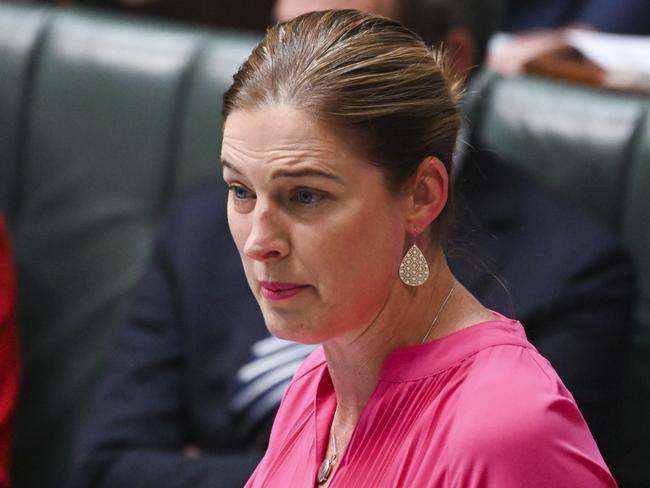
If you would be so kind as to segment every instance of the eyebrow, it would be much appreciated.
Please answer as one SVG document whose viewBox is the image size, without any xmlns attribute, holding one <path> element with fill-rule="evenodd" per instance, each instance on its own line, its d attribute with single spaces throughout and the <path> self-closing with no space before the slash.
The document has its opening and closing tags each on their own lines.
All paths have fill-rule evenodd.
<svg viewBox="0 0 650 488">
<path fill-rule="evenodd" d="M 239 174 L 241 175 L 242 174 L 241 171 L 240 171 L 224 158 L 221 158 L 221 163 L 222 167 L 228 168 L 234 172 Z"/>
<path fill-rule="evenodd" d="M 311 176 L 321 177 L 336 181 L 343 184 L 343 180 L 339 176 L 323 170 L 315 168 L 302 168 L 304 169 L 286 170 L 277 170 L 272 173 L 271 179 L 275 179 L 284 177 L 293 178 L 297 178 Z M 242 172 L 240 171 L 228 161 L 222 158 L 221 161 L 222 166 L 228 168 L 234 172 L 242 175 Z"/>
<path fill-rule="evenodd" d="M 285 170 L 278 170 L 272 173 L 271 178 L 275 179 L 283 177 L 296 178 L 311 176 L 320 177 L 326 178 L 337 182 L 342 183 L 342 181 L 340 177 L 336 175 L 320 169 L 314 168 L 303 168 L 305 169 Z"/>
</svg>

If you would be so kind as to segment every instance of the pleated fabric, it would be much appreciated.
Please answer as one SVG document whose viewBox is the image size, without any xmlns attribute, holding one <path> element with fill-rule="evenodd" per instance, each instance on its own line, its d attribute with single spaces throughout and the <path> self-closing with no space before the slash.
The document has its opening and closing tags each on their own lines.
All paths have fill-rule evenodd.
<svg viewBox="0 0 650 488">
<path fill-rule="evenodd" d="M 616 487 L 614 481 L 573 398 L 550 365 L 527 340 L 521 323 L 499 316 L 496 320 L 477 324 L 426 344 L 403 348 L 392 353 L 384 363 L 378 384 L 364 409 L 329 487 L 463 487 L 545 487 Z M 336 399 L 322 349 L 318 347 L 303 363 L 286 391 L 274 424 L 268 450 L 247 484 L 247 488 L 313 487 L 327 445 L 329 432 L 336 405 Z"/>
</svg>

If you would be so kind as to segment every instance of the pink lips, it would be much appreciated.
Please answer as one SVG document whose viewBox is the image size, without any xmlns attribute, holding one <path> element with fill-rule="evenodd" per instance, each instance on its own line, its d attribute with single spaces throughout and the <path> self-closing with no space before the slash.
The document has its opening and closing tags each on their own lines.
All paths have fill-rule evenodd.
<svg viewBox="0 0 650 488">
<path fill-rule="evenodd" d="M 273 282 L 267 281 L 260 281 L 261 288 L 261 292 L 264 298 L 274 301 L 286 300 L 295 296 L 305 289 L 309 285 L 303 285 L 292 283 Z"/>
</svg>

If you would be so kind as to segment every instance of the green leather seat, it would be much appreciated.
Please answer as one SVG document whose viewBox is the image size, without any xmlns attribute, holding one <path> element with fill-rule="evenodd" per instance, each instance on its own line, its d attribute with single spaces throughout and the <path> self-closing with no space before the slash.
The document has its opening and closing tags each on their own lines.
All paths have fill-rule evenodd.
<svg viewBox="0 0 650 488">
<path fill-rule="evenodd" d="M 28 93 L 27 88 L 31 73 L 34 54 L 41 40 L 48 17 L 42 9 L 17 9 L 0 5 L 0 173 L 0 209 L 6 209 L 11 205 L 14 190 L 13 181 L 18 168 L 17 161 L 24 146 L 21 143 L 20 133 L 25 120 L 23 108 L 28 101 L 26 97 Z"/>
<path fill-rule="evenodd" d="M 222 119 L 222 95 L 232 82 L 232 76 L 240 64 L 245 60 L 260 39 L 228 31 L 210 34 L 210 42 L 205 43 L 194 67 L 184 95 L 184 109 L 177 119 L 179 133 L 172 193 L 202 180 L 207 176 L 221 178 L 220 162 Z"/>
<path fill-rule="evenodd" d="M 173 25 L 114 17 L 92 11 L 47 9 L 0 4 L 0 66 L 10 77 L 0 77 L 0 127 L 0 150 L 12 158 L 2 164 L 4 207 L 10 217 L 19 268 L 19 297 L 24 367 L 15 446 L 15 475 L 17 487 L 61 486 L 68 467 L 75 430 L 109 352 L 113 331 L 120 322 L 129 293 L 139 276 L 158 219 L 172 195 L 195 182 L 219 176 L 218 163 L 221 123 L 221 97 L 238 65 L 244 60 L 257 39 L 242 34 L 213 32 Z"/>
<path fill-rule="evenodd" d="M 583 208 L 614 230 L 619 230 L 622 212 L 621 203 L 629 156 L 626 150 L 633 144 L 640 122 L 648 113 L 648 105 L 635 97 L 591 90 L 532 77 L 501 79 L 492 85 L 487 95 L 488 101 L 479 124 L 482 139 L 514 163 L 521 165 L 540 181 L 558 192 L 569 201 Z"/>
<path fill-rule="evenodd" d="M 636 143 L 631 151 L 628 165 L 629 177 L 626 183 L 627 189 L 622 200 L 623 213 L 621 235 L 635 259 L 638 272 L 640 289 L 639 294 L 638 319 L 639 325 L 633 345 L 633 351 L 629 364 L 624 401 L 625 408 L 620 422 L 621 436 L 621 450 L 619 462 L 623 476 L 620 486 L 650 487 L 650 467 L 648 463 L 650 459 L 650 195 L 648 190 L 650 185 L 650 117 L 647 111 L 636 135 Z"/>
<path fill-rule="evenodd" d="M 650 199 L 647 192 L 650 182 L 650 96 L 616 93 L 576 86 L 534 77 L 502 79 L 492 77 L 481 91 L 475 116 L 482 141 L 490 148 L 521 167 L 561 197 L 595 217 L 621 238 L 630 252 L 637 268 L 639 292 L 637 314 L 636 330 L 629 362 L 623 401 L 623 410 L 619 424 L 619 455 L 614 464 L 621 486 L 650 487 L 650 382 L 647 378 L 650 374 Z"/>
</svg>

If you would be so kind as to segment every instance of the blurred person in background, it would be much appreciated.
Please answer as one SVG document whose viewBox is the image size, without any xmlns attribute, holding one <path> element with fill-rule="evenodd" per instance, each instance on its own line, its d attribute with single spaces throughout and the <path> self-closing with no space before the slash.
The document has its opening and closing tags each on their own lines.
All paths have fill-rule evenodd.
<svg viewBox="0 0 650 488">
<path fill-rule="evenodd" d="M 544 29 L 549 29 L 573 25 L 581 25 L 604 32 L 624 34 L 645 35 L 650 34 L 650 2 L 644 0 L 509 0 L 505 28 L 509 32 L 521 32 Z"/>
<path fill-rule="evenodd" d="M 219 185 L 206 185 L 176 201 L 162 226 L 146 272 L 117 341 L 106 376 L 81 433 L 72 487 L 127 486 L 137 479 L 139 486 L 241 486 L 248 478 L 266 446 L 272 420 L 287 383 L 312 347 L 269 337 L 255 301 L 241 275 L 238 254 L 229 239 L 225 215 L 226 190 Z M 545 193 L 529 179 L 482 149 L 475 135 L 466 128 L 453 170 L 462 195 L 450 241 L 461 242 L 473 259 L 450 256 L 450 265 L 457 278 L 488 307 L 521 320 L 532 343 L 549 359 L 574 395 L 601 447 L 607 445 L 626 340 L 630 332 L 634 286 L 630 262 L 617 243 L 592 222 Z M 278 1 L 275 12 L 281 21 L 313 9 L 352 7 L 394 16 L 417 30 L 429 44 L 444 44 L 453 56 L 453 69 L 470 77 L 481 60 L 489 34 L 500 25 L 501 2 L 443 0 L 417 1 Z"/>
<path fill-rule="evenodd" d="M 585 29 L 608 33 L 650 36 L 650 0 L 508 0 L 507 5 L 507 12 L 503 30 L 515 35 L 506 42 L 495 43 L 489 57 L 489 66 L 500 73 L 507 75 L 513 75 L 521 72 L 526 63 L 544 54 L 567 45 L 565 40 L 568 29 Z"/>
<path fill-rule="evenodd" d="M 12 421 L 17 398 L 19 378 L 19 357 L 16 318 L 16 299 L 15 276 L 12 253 L 10 246 L 9 237 L 4 217 L 0 212 L 0 488 L 8 488 L 10 484 L 10 449 L 12 437 Z"/>
<path fill-rule="evenodd" d="M 217 2 L 204 0 L 40 0 L 44 2 L 66 5 L 79 5 L 138 15 L 172 19 L 206 25 L 214 27 L 237 28 L 262 32 L 266 27 L 271 19 L 271 11 L 274 0 L 249 0 L 244 2 L 236 0 L 221 0 Z"/>
</svg>

